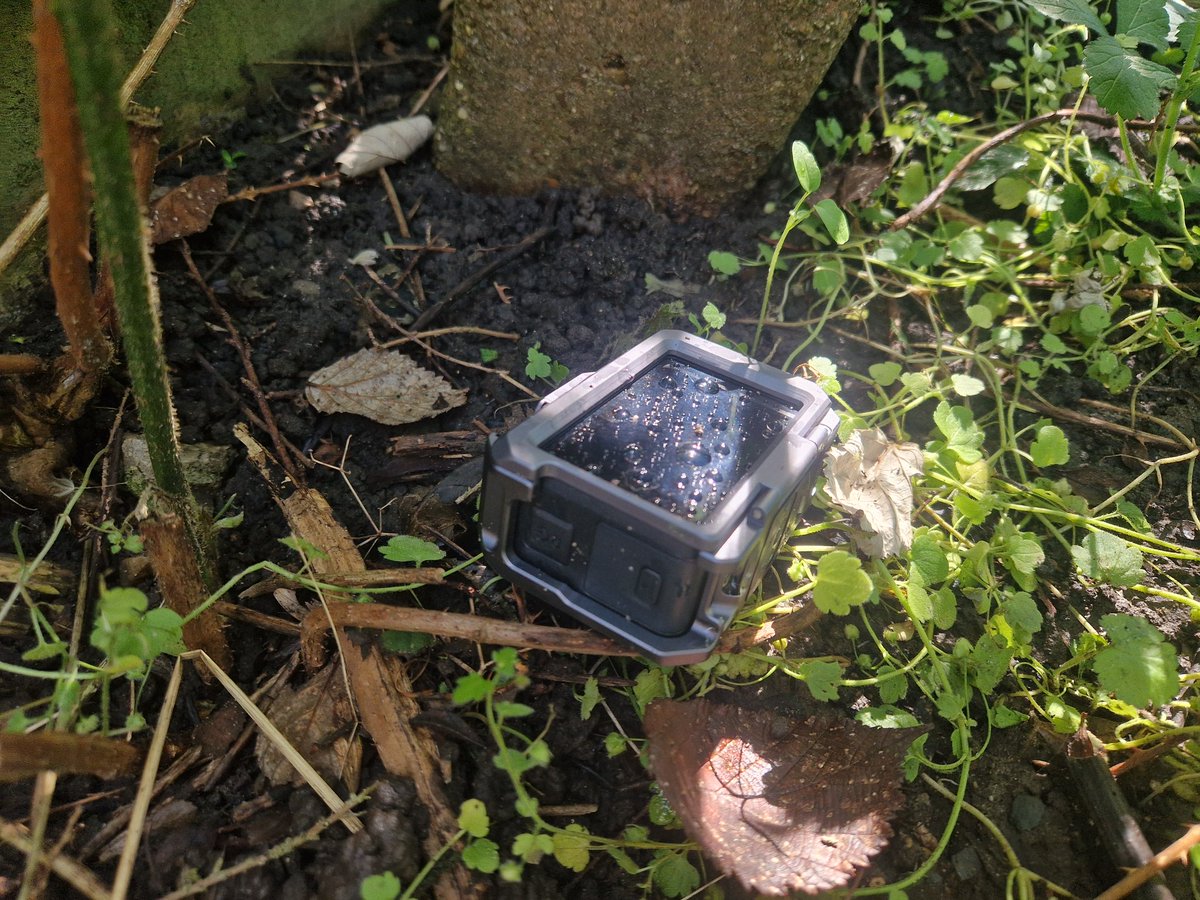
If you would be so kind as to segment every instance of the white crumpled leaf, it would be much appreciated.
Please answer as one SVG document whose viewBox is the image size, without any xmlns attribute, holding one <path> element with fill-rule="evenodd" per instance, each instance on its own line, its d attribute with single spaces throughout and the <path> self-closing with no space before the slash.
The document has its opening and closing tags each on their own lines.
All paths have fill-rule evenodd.
<svg viewBox="0 0 1200 900">
<path fill-rule="evenodd" d="M 378 252 L 372 249 L 364 249 L 347 260 L 351 265 L 364 266 L 375 266 L 380 258 Z"/>
<path fill-rule="evenodd" d="M 1097 279 L 1095 270 L 1086 270 L 1076 274 L 1073 279 L 1071 289 L 1054 291 L 1049 304 L 1051 312 L 1057 313 L 1067 309 L 1076 310 L 1089 306 L 1098 306 L 1108 311 L 1109 306 L 1102 283 Z"/>
<path fill-rule="evenodd" d="M 421 367 L 399 352 L 374 349 L 363 349 L 312 374 L 309 378 L 305 393 L 309 402 L 320 412 L 358 414 L 387 425 L 403 424 L 434 416 L 466 402 L 466 391 L 454 388 L 444 378 Z"/>
<path fill-rule="evenodd" d="M 428 116 L 420 115 L 396 120 L 369 128 L 358 134 L 336 160 L 341 173 L 349 177 L 355 177 L 372 172 L 389 164 L 406 160 L 428 140 L 433 132 L 433 124 Z"/>
<path fill-rule="evenodd" d="M 854 516 L 865 535 L 861 547 L 871 558 L 883 558 L 904 552 L 911 546 L 913 535 L 913 491 L 910 479 L 923 471 L 923 453 L 915 443 L 893 443 L 877 428 L 856 431 L 843 443 L 829 452 L 825 462 L 826 491 L 833 504 Z"/>
</svg>

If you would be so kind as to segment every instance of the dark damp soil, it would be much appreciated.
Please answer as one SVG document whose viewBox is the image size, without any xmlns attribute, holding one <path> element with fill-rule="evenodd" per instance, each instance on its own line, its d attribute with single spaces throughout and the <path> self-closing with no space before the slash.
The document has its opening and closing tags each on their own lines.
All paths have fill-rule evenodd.
<svg viewBox="0 0 1200 900">
<path fill-rule="evenodd" d="M 301 187 L 221 206 L 207 231 L 188 240 L 192 258 L 249 349 L 283 438 L 322 461 L 304 471 L 371 558 L 386 535 L 411 533 L 438 542 L 454 562 L 478 552 L 473 500 L 454 504 L 478 472 L 406 470 L 388 450 L 393 437 L 455 430 L 502 431 L 533 407 L 529 393 L 479 366 L 504 371 L 539 395 L 551 387 L 524 374 L 528 351 L 535 346 L 573 374 L 592 370 L 648 332 L 674 323 L 662 314 L 677 297 L 648 287 L 650 277 L 680 287 L 686 312 L 697 314 L 709 300 L 730 317 L 729 335 L 742 340 L 761 300 L 762 269 L 750 268 L 729 279 L 715 277 L 706 257 L 715 248 L 750 256 L 783 218 L 767 206 L 788 192 L 784 163 L 742 205 L 715 219 L 691 218 L 637 199 L 550 188 L 535 197 L 490 197 L 464 193 L 441 178 L 426 149 L 388 171 L 413 237 L 404 238 L 379 175 Z M 433 2 L 410 14 L 393 13 L 357 51 L 358 64 L 296 66 L 241 120 L 165 160 L 158 181 L 172 185 L 192 175 L 229 169 L 230 193 L 330 172 L 353 127 L 403 116 L 437 73 L 441 61 L 424 48 L 428 35 L 450 38 Z M 164 767 L 198 744 L 202 755 L 156 798 L 135 879 L 134 897 L 159 896 L 192 877 L 255 855 L 315 823 L 327 810 L 309 789 L 273 786 L 263 776 L 252 745 L 233 745 L 245 723 L 220 690 L 189 678 L 172 724 Z M 237 449 L 215 497 L 235 499 L 245 523 L 222 536 L 220 565 L 227 576 L 263 559 L 295 567 L 278 507 L 231 432 L 259 408 L 241 383 L 246 372 L 223 321 L 188 271 L 178 245 L 164 244 L 155 255 L 182 439 Z M 638 663 L 534 654 L 523 659 L 533 683 L 520 697 L 537 711 L 520 725 L 531 736 L 544 730 L 554 763 L 527 776 L 542 807 L 579 806 L 578 820 L 598 835 L 618 835 L 627 824 L 647 825 L 652 779 L 632 752 L 609 758 L 603 740 L 618 726 L 635 738 L 641 731 L 625 691 L 642 667 Z M 1118 878 L 1065 768 L 1060 739 L 1029 726 L 995 732 L 972 770 L 968 800 L 1002 830 L 1026 868 L 1081 896 L 1094 895 Z M 368 741 L 361 782 L 380 782 L 355 837 L 335 827 L 313 842 L 208 892 L 213 897 L 355 898 L 363 877 L 390 870 L 406 885 L 426 862 L 421 845 L 430 823 L 410 783 L 385 772 Z M 508 252 L 511 258 L 458 296 L 429 327 L 471 328 L 429 339 L 437 355 L 407 347 L 413 358 L 467 390 L 466 405 L 431 420 L 392 428 L 353 416 L 320 417 L 301 396 L 307 375 L 368 345 L 397 339 L 420 302 L 404 272 L 418 272 L 426 303 L 435 301 Z M 479 719 L 450 706 L 444 688 L 480 662 L 475 646 L 449 640 L 413 656 L 409 665 L 422 716 L 453 776 L 445 787 L 452 807 L 473 796 L 486 803 L 503 856 L 521 827 L 506 776 L 492 765 L 493 747 Z M 1088 616 L 1118 609 L 1149 615 L 1191 662 L 1198 647 L 1185 613 L 1078 588 L 1067 560 L 1051 556 L 1043 572 L 1062 592 L 1047 616 L 1038 652 L 1049 663 L 1065 661 L 1078 626 L 1071 607 Z M 922 898 L 1002 896 L 1010 865 L 983 826 L 964 814 L 941 860 L 908 894 Z M 893 841 L 861 883 L 887 883 L 920 866 L 934 850 L 951 806 L 947 800 L 920 781 L 907 785 Z M 60 779 L 55 802 L 86 801 L 65 851 L 108 878 L 116 852 L 95 837 L 133 798 L 133 780 Z M 603 853 L 584 872 L 577 875 L 552 862 L 527 867 L 520 885 L 490 881 L 493 897 L 638 897 L 643 889 Z M 1067 477 L 1094 491 L 1125 484 L 1142 470 L 1118 436 L 1066 424 L 1077 462 Z M 234 679 L 252 691 L 295 658 L 297 640 L 233 622 Z M 1130 797 L 1149 797 L 1137 812 L 1152 847 L 1168 844 L 1193 811 L 1154 787 L 1171 773 L 1151 764 L 1125 783 Z M 1181 359 L 1145 400 L 1150 411 L 1195 435 L 1200 363 Z M 836 63 L 812 115 L 845 114 L 849 130 L 874 98 L 854 80 L 861 62 L 854 38 Z M 1162 485 L 1148 479 L 1133 496 L 1165 538 L 1193 544 L 1177 467 Z M 478 590 L 422 589 L 418 599 L 428 607 L 516 617 L 512 598 L 474 569 L 466 580 Z M 973 114 L 984 108 L 970 73 L 985 65 L 994 36 L 967 28 L 949 105 Z M 122 389 L 115 383 L 73 436 L 81 466 L 106 443 Z M 43 544 L 53 525 L 52 511 L 15 508 L 5 497 L 2 525 L 17 523 L 26 554 Z M 799 654 L 854 656 L 840 621 L 825 620 L 796 640 Z M 745 698 L 801 714 L 815 709 L 805 688 L 778 678 Z M 833 335 L 809 350 L 861 372 L 870 363 L 861 344 Z M 0 897 L 15 895 L 24 857 L 0 847 Z M 1098 391 L 1091 383 L 1062 378 L 1047 399 L 1066 407 Z M 581 720 L 578 697 L 589 674 L 601 678 L 606 706 Z M 12 822 L 28 816 L 29 791 L 21 784 L 3 792 L 0 814 Z M 138 701 L 152 720 L 162 698 L 166 672 L 155 670 Z M 0 710 L 37 699 L 31 686 L 0 684 Z M 81 541 L 63 538 L 54 547 L 54 560 L 78 571 Z M 771 331 L 765 345 L 777 363 L 795 346 L 791 332 Z M 23 330 L 32 344 L 54 347 L 53 324 L 39 319 Z M 241 601 L 250 608 L 286 618 L 270 594 Z M 221 777 L 200 783 L 210 757 L 231 760 Z M 50 819 L 49 841 L 60 835 L 70 811 L 65 806 Z M 928 750 L 949 759 L 949 735 L 934 733 Z M 122 493 L 110 516 L 120 520 L 137 499 Z M 437 246 L 424 252 L 385 249 L 388 243 L 425 244 Z M 530 599 L 526 613 L 551 623 L 555 616 Z M 23 645 L 2 638 L 3 657 L 14 661 Z M 122 576 L 108 558 L 100 569 L 111 584 Z M 353 261 L 366 250 L 379 254 L 370 267 Z M 55 615 L 69 629 L 72 611 L 67 603 Z M 909 327 L 918 337 L 924 321 L 914 311 Z M 919 35 L 920 9 L 907 12 Z M 845 692 L 846 712 L 861 699 Z M 1171 574 L 1197 582 L 1195 571 Z"/>
</svg>

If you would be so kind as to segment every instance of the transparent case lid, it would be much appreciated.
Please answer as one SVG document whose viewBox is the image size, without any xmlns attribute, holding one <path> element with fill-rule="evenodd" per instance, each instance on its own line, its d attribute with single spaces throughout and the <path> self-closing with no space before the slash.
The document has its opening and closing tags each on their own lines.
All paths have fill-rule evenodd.
<svg viewBox="0 0 1200 900">
<path fill-rule="evenodd" d="M 754 388 L 727 379 L 678 358 L 666 357 L 639 375 L 632 383 L 543 443 L 540 448 L 691 522 L 701 523 L 716 510 L 729 492 L 769 451 L 795 418 L 798 409 Z"/>
</svg>

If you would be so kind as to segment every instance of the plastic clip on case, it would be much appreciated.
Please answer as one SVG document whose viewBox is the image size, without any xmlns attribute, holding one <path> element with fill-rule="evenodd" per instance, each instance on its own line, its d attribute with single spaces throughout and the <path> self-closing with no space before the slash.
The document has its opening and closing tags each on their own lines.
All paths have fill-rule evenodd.
<svg viewBox="0 0 1200 900">
<path fill-rule="evenodd" d="M 526 590 L 611 635 L 627 641 L 661 665 L 689 664 L 703 660 L 771 562 L 809 495 L 838 425 L 828 397 L 816 386 L 720 346 L 677 330 L 658 333 L 597 371 L 578 376 L 546 397 L 532 416 L 488 445 L 480 518 L 485 555 L 493 570 Z"/>
</svg>

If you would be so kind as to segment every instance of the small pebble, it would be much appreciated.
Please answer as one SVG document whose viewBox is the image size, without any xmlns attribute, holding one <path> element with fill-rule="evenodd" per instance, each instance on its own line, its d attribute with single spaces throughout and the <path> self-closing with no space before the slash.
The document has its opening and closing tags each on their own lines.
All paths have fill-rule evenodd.
<svg viewBox="0 0 1200 900">
<path fill-rule="evenodd" d="M 952 863 L 958 877 L 965 882 L 978 878 L 982 871 L 981 861 L 977 852 L 973 847 L 967 847 L 952 856 Z"/>
<path fill-rule="evenodd" d="M 1013 798 L 1009 816 L 1011 824 L 1021 831 L 1028 831 L 1037 827 L 1043 820 L 1045 813 L 1045 805 L 1041 799 L 1035 796 L 1027 794 L 1019 794 Z"/>
</svg>

